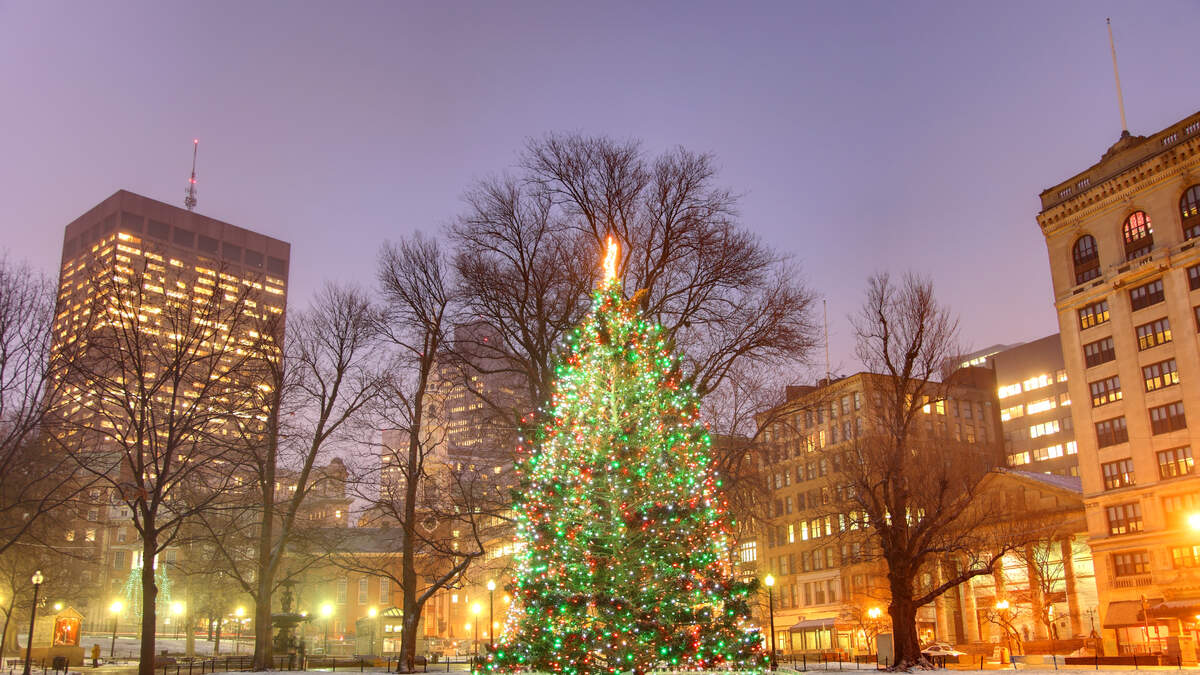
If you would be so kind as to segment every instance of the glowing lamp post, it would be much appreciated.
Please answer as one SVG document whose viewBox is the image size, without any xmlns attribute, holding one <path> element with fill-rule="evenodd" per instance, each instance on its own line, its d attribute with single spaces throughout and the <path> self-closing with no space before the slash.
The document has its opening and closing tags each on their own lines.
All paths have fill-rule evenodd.
<svg viewBox="0 0 1200 675">
<path fill-rule="evenodd" d="M 333 606 L 327 603 L 322 605 L 321 610 L 321 614 L 325 621 L 324 647 L 324 651 L 327 656 L 329 653 L 329 632 L 330 618 L 333 612 Z"/>
<path fill-rule="evenodd" d="M 371 620 L 371 636 L 369 653 L 373 656 L 375 652 L 374 651 L 376 636 L 376 628 L 378 611 L 376 607 L 371 607 L 368 611 L 368 615 Z"/>
<path fill-rule="evenodd" d="M 477 602 L 472 605 L 471 610 L 474 617 L 474 625 L 475 629 L 474 634 L 474 640 L 473 650 L 476 661 L 478 658 L 479 616 L 482 611 L 482 606 Z"/>
<path fill-rule="evenodd" d="M 30 627 L 27 637 L 27 645 L 26 656 L 23 671 L 23 675 L 30 675 L 31 665 L 31 649 L 34 632 L 34 623 L 37 607 L 37 601 L 40 585 L 45 581 L 42 573 L 38 569 L 31 578 L 33 586 L 33 600 L 31 608 Z"/>
<path fill-rule="evenodd" d="M 173 602 L 171 605 L 170 610 L 173 617 L 179 627 L 179 633 L 183 633 L 182 622 L 182 618 L 184 611 L 184 605 L 180 602 Z"/>
<path fill-rule="evenodd" d="M 769 603 L 770 648 L 771 652 L 769 662 L 771 671 L 776 669 L 776 640 L 773 611 L 773 587 L 775 584 L 775 578 L 769 574 L 765 577 L 764 582 L 768 589 Z"/>
<path fill-rule="evenodd" d="M 1005 634 L 1005 646 L 1009 653 L 1011 661 L 1012 650 L 1010 636 L 1010 630 L 1009 621 L 1007 615 L 1010 605 L 1007 599 L 1003 599 L 996 602 L 995 608 Z"/>
<path fill-rule="evenodd" d="M 122 602 L 115 600 L 109 608 L 113 615 L 113 625 L 112 638 L 110 644 L 110 661 L 115 655 L 115 642 L 117 634 L 118 622 L 119 616 L 124 607 Z"/>
<path fill-rule="evenodd" d="M 494 619 L 494 593 L 496 586 L 494 579 L 487 582 L 487 588 L 489 592 L 489 652 L 494 650 L 494 634 L 496 626 Z"/>
<path fill-rule="evenodd" d="M 242 625 L 242 617 L 244 616 L 245 612 L 244 608 L 239 606 L 235 609 L 234 613 L 236 626 L 235 633 L 235 648 L 234 652 L 236 656 L 239 652 L 240 642 L 240 636 Z"/>
</svg>

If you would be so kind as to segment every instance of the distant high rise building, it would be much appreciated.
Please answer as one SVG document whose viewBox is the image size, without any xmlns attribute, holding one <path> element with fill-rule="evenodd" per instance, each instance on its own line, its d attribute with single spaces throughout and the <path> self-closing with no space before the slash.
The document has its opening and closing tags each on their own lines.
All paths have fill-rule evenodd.
<svg viewBox="0 0 1200 675">
<path fill-rule="evenodd" d="M 1200 112 L 1149 136 L 1130 136 L 1127 132 L 1092 166 L 1041 193 L 1042 209 L 1037 219 L 1046 241 L 1078 447 L 1078 456 L 1101 603 L 1099 610 L 1109 653 L 1167 652 L 1194 662 L 1200 611 L 1200 480 L 1194 468 L 1193 447 L 1200 436 L 1200 351 L 1196 343 L 1200 320 L 1200 148 Z"/>
<path fill-rule="evenodd" d="M 1011 345 L 998 345 L 976 355 L 963 356 L 963 362 L 990 368 L 995 372 L 998 404 L 1004 436 L 1007 466 L 1027 471 L 1078 476 L 1077 449 L 1070 407 L 1071 401 L 1059 334 L 1055 334 L 1037 340 Z"/>
<path fill-rule="evenodd" d="M 66 427 L 73 446 L 113 444 L 119 434 L 108 432 L 125 419 L 114 399 L 121 394 L 99 395 L 100 388 L 113 389 L 114 382 L 135 388 L 129 368 L 130 362 L 147 370 L 139 376 L 149 383 L 162 373 L 164 355 L 186 340 L 184 327 L 168 324 L 167 315 L 188 316 L 182 308 L 201 305 L 218 293 L 242 298 L 237 311 L 256 320 L 216 327 L 218 332 L 235 332 L 219 359 L 259 339 L 280 341 L 285 308 L 290 248 L 288 243 L 126 191 L 120 190 L 66 226 L 62 253 L 53 344 L 54 358 L 65 359 L 75 344 L 107 342 L 127 352 L 141 345 L 145 354 L 156 353 L 141 360 L 135 355 L 122 363 L 94 364 L 89 371 L 111 380 L 106 383 L 76 375 L 56 394 L 58 415 L 73 422 Z M 130 520 L 133 515 L 116 495 L 107 493 L 111 486 L 93 488 L 88 495 L 95 502 L 76 530 L 65 533 L 68 540 L 94 542 L 103 577 L 95 580 L 98 602 L 88 608 L 92 621 L 103 617 L 108 598 L 119 595 L 133 568 L 141 565 L 141 546 Z M 140 400 L 155 411 L 138 413 L 139 422 L 151 426 L 188 406 L 203 384 L 181 378 L 180 386 L 170 385 Z M 92 471 L 130 471 L 128 466 L 115 461 Z M 185 430 L 157 428 L 153 434 L 191 433 Z M 201 344 L 198 358 L 212 360 L 202 352 L 220 347 Z M 224 376 L 232 383 L 245 374 L 236 370 Z M 273 336 L 251 335 L 270 324 Z M 160 556 L 167 563 L 174 561 L 175 550 Z M 101 359 L 85 350 L 83 358 Z"/>
</svg>

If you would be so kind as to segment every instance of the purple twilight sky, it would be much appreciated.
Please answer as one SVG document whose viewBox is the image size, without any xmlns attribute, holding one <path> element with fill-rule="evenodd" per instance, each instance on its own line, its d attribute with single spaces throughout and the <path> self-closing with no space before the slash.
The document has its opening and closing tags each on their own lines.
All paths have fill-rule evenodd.
<svg viewBox="0 0 1200 675">
<path fill-rule="evenodd" d="M 1200 109 L 1192 72 L 1200 61 L 1200 4 L 1193 1 L 1129 2 L 712 3 L 706 2 L 485 3 L 145 2 L 68 3 L 0 0 L 0 216 L 6 253 L 55 274 L 64 225 L 120 187 L 181 205 L 194 137 L 200 138 L 199 212 L 292 242 L 291 302 L 303 304 L 324 278 L 371 283 L 378 244 L 417 229 L 434 232 L 461 210 L 460 195 L 475 179 L 507 169 L 528 137 L 569 130 L 643 140 L 650 151 L 678 145 L 717 155 L 723 183 L 742 194 L 741 220 L 772 246 L 797 256 L 807 281 L 827 299 L 834 371 L 856 369 L 847 314 L 859 307 L 866 277 L 877 270 L 917 270 L 933 275 L 941 297 L 960 314 L 964 339 L 973 347 L 1035 338 L 1056 331 L 1045 250 L 1034 219 L 1040 191 L 1093 164 L 1121 132 L 1104 17 L 1112 16 L 1131 132 L 1151 133 Z"/>
</svg>

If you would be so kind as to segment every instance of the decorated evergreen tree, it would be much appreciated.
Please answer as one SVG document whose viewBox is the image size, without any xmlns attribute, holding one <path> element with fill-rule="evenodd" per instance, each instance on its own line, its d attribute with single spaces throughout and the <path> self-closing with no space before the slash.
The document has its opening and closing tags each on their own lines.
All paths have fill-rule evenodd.
<svg viewBox="0 0 1200 675">
<path fill-rule="evenodd" d="M 592 312 L 571 335 L 562 361 L 547 421 L 533 439 L 522 439 L 517 466 L 522 481 L 518 505 L 518 539 L 522 542 L 508 623 L 503 638 L 488 661 L 491 670 L 530 670 L 576 674 L 645 671 L 651 668 L 760 670 L 766 664 L 759 633 L 747 624 L 748 600 L 757 583 L 733 580 L 728 559 L 730 517 L 718 492 L 720 481 L 711 469 L 710 436 L 699 420 L 697 395 L 689 388 L 662 328 L 641 316 L 634 300 L 625 300 L 614 271 L 616 250 L 610 240 L 604 281 L 594 295 Z"/>
</svg>

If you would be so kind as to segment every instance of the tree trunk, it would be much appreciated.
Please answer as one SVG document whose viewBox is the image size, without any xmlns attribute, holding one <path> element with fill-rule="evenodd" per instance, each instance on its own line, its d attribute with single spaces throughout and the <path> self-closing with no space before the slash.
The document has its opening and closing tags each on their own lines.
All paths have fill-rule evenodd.
<svg viewBox="0 0 1200 675">
<path fill-rule="evenodd" d="M 892 621 L 894 657 L 893 668 L 897 670 L 906 670 L 921 663 L 922 659 L 915 618 L 917 607 L 912 596 L 910 580 L 902 575 L 889 574 L 889 583 L 891 594 L 891 599 L 888 610 Z"/>
<path fill-rule="evenodd" d="M 9 646 L 9 632 L 11 621 L 13 611 L 11 605 L 5 615 L 3 630 L 0 634 L 0 657 L 6 656 Z"/>
<path fill-rule="evenodd" d="M 146 518 L 143 539 L 143 557 L 141 575 L 142 597 L 142 614 L 140 634 L 140 648 L 139 675 L 154 675 L 155 667 L 156 604 L 158 590 L 156 585 L 154 564 L 157 545 L 157 533 L 151 520 Z"/>
<path fill-rule="evenodd" d="M 261 671 L 270 670 L 273 658 L 273 641 L 271 615 L 271 609 L 272 597 L 271 588 L 273 581 L 267 578 L 266 570 L 260 569 L 261 573 L 258 580 L 258 588 L 255 607 L 255 625 L 254 670 Z"/>
</svg>

